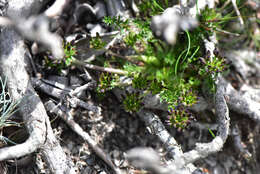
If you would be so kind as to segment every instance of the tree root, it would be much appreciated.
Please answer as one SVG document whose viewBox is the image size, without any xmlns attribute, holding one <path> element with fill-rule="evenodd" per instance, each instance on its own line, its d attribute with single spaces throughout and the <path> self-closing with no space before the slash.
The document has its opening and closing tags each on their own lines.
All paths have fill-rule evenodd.
<svg viewBox="0 0 260 174">
<path fill-rule="evenodd" d="M 241 96 L 238 91 L 235 90 L 230 83 L 228 83 L 222 76 L 220 79 L 221 87 L 222 85 L 225 89 L 225 93 L 227 100 L 226 100 L 228 105 L 230 109 L 238 113 L 246 115 L 250 118 L 257 121 L 260 121 L 260 107 L 259 103 L 249 98 Z"/>
<path fill-rule="evenodd" d="M 51 172 L 57 174 L 74 174 L 75 172 L 72 162 L 69 158 L 67 158 L 55 136 L 51 128 L 48 116 L 40 99 L 33 88 L 29 80 L 29 77 L 25 69 L 26 62 L 25 61 L 26 46 L 23 40 L 14 30 L 4 28 L 0 36 L 0 44 L 1 52 L 0 63 L 1 75 L 6 77 L 9 91 L 12 98 L 15 102 L 21 101 L 19 112 L 22 116 L 30 136 L 24 143 L 9 147 L 1 148 L 0 151 L 0 159 L 1 161 L 12 158 L 17 158 L 34 152 L 39 149 L 43 153 L 43 157 L 50 168 Z M 9 1 L 9 5 L 6 14 L 15 18 L 27 17 L 38 12 L 44 3 L 38 0 L 29 0 L 24 1 L 18 0 Z"/>
</svg>

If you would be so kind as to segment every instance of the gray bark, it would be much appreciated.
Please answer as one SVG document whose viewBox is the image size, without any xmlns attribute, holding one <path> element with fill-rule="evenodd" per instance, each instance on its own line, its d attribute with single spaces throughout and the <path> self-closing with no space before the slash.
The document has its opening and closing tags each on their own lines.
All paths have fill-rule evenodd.
<svg viewBox="0 0 260 174">
<path fill-rule="evenodd" d="M 1 161 L 12 158 L 17 158 L 29 154 L 38 150 L 42 153 L 44 158 L 52 173 L 58 174 L 71 173 L 75 173 L 73 168 L 62 149 L 51 128 L 48 116 L 46 112 L 43 104 L 30 83 L 30 78 L 25 69 L 26 65 L 25 57 L 26 49 L 25 51 L 26 46 L 22 38 L 12 29 L 8 28 L 4 28 L 0 36 L 0 47 L 1 51 L 0 58 L 0 65 L 1 75 L 7 78 L 8 87 L 10 94 L 14 101 L 21 101 L 19 111 L 23 118 L 30 136 L 24 143 L 13 146 L 0 149 L 0 159 Z M 38 12 L 39 10 L 47 1 L 37 0 L 11 0 L 7 9 L 7 15 L 11 17 L 27 17 Z"/>
</svg>

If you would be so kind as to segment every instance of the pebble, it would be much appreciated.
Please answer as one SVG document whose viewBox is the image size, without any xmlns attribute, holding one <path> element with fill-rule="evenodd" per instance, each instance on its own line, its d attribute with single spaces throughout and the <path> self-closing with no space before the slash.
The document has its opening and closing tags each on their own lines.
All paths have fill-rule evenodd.
<svg viewBox="0 0 260 174">
<path fill-rule="evenodd" d="M 237 174 L 241 173 L 237 170 L 233 170 L 235 171 L 231 171 L 231 174 Z"/>
<path fill-rule="evenodd" d="M 86 159 L 87 164 L 91 166 L 95 164 L 95 160 L 91 155 L 87 157 L 89 158 Z"/>
<path fill-rule="evenodd" d="M 223 167 L 219 165 L 215 166 L 213 170 L 213 174 L 226 174 L 226 173 Z"/>
<path fill-rule="evenodd" d="M 94 172 L 92 168 L 88 167 L 86 167 L 82 173 L 87 174 L 92 174 Z"/>
</svg>

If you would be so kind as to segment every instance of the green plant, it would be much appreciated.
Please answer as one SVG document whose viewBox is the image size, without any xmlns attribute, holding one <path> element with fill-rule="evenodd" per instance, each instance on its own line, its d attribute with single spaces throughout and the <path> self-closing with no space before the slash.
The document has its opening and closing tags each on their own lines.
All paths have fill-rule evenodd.
<svg viewBox="0 0 260 174">
<path fill-rule="evenodd" d="M 205 61 L 205 59 L 204 58 L 200 58 L 201 62 L 205 65 L 200 69 L 199 74 L 203 76 L 208 75 L 206 74 L 210 74 L 214 76 L 212 77 L 216 77 L 219 72 L 223 72 L 227 68 L 225 59 L 221 58 L 222 57 L 213 56 L 210 61 Z M 207 59 L 209 59 L 208 57 Z"/>
<path fill-rule="evenodd" d="M 208 130 L 212 137 L 215 138 L 216 136 L 212 130 L 208 128 Z"/>
<path fill-rule="evenodd" d="M 98 33 L 96 37 L 92 37 L 90 40 L 90 48 L 99 49 L 104 48 L 104 47 L 106 44 L 106 42 L 102 41 L 102 40 L 99 35 Z"/>
<path fill-rule="evenodd" d="M 4 82 L 0 76 L 0 84 L 1 84 L 0 88 L 2 92 L 0 94 L 0 129 L 1 131 L 6 127 L 17 125 L 15 126 L 19 125 L 16 122 L 12 121 L 9 119 L 17 110 L 17 104 L 18 106 L 19 102 L 12 101 L 14 100 L 10 97 L 10 96 L 9 92 L 6 89 L 6 78 L 5 78 Z M 1 135 L 0 136 L 0 140 L 4 142 L 5 143 L 9 142 L 10 143 L 15 144 L 14 142 L 5 137 Z"/>
<path fill-rule="evenodd" d="M 147 79 L 142 76 L 139 74 L 135 74 L 133 80 L 132 79 L 132 84 L 133 88 L 138 89 L 146 89 L 148 86 L 147 87 L 148 83 Z"/>
<path fill-rule="evenodd" d="M 174 109 L 170 109 L 169 111 L 168 120 L 166 122 L 169 126 L 173 126 L 179 129 L 179 130 L 183 129 L 187 126 L 189 122 L 192 117 L 192 115 L 186 108 L 182 106 L 179 106 Z"/>
<path fill-rule="evenodd" d="M 141 64 L 134 64 L 124 60 L 118 68 L 122 68 L 128 72 L 128 76 L 132 78 L 132 85 L 134 89 L 149 91 L 153 94 L 159 94 L 161 101 L 168 103 L 169 118 L 168 123 L 181 129 L 185 127 L 189 121 L 191 114 L 187 109 L 197 102 L 197 96 L 205 80 L 209 88 L 214 92 L 215 79 L 217 74 L 226 70 L 227 66 L 224 58 L 218 55 L 212 57 L 206 56 L 203 40 L 213 34 L 213 31 L 223 27 L 224 22 L 231 18 L 229 14 L 223 17 L 220 12 L 207 8 L 202 12 L 199 18 L 200 24 L 197 28 L 191 31 L 185 31 L 180 33 L 177 38 L 176 45 L 172 46 L 168 45 L 159 39 L 154 37 L 150 27 L 150 16 L 161 13 L 168 3 L 165 1 L 151 1 L 143 0 L 138 4 L 142 14 L 140 18 L 125 20 L 119 18 L 113 18 L 107 17 L 105 22 L 111 26 L 118 27 L 119 31 L 124 31 L 124 43 L 127 48 L 131 48 L 136 52 L 131 56 L 138 60 Z M 136 93 L 128 95 L 123 103 L 126 110 L 136 111 L 141 108 L 140 96 Z"/>
<path fill-rule="evenodd" d="M 125 20 L 120 17 L 122 16 L 116 16 L 112 17 L 108 16 L 105 16 L 103 20 L 103 22 L 109 26 L 112 26 L 122 31 L 123 29 L 127 29 L 129 28 L 129 24 L 128 19 Z"/>
<path fill-rule="evenodd" d="M 75 59 L 76 54 L 77 56 L 77 51 L 75 46 L 71 45 L 71 43 L 65 43 L 67 44 L 63 44 L 65 56 L 60 60 L 54 59 L 56 60 L 51 59 L 51 56 L 46 56 L 44 57 L 45 63 L 45 67 L 50 68 L 54 68 L 60 73 L 62 70 L 63 69 L 67 68 L 72 65 L 72 64 Z"/>
<path fill-rule="evenodd" d="M 141 73 L 143 68 L 135 64 L 134 64 L 127 62 L 123 65 L 123 69 L 128 72 L 129 76 L 133 76 L 135 74 Z"/>
<path fill-rule="evenodd" d="M 68 44 L 65 44 L 64 48 L 65 58 L 65 64 L 66 66 L 70 66 L 75 58 L 76 54 L 77 54 L 76 47 L 70 44 L 71 43 L 66 43 Z"/>
<path fill-rule="evenodd" d="M 97 91 L 99 94 L 104 93 L 108 91 L 113 89 L 114 87 L 118 86 L 119 78 L 120 77 L 116 74 L 102 73 L 101 72 L 101 76 L 100 74 L 98 84 Z"/>
<path fill-rule="evenodd" d="M 151 1 L 146 0 L 143 0 L 139 1 L 139 2 L 138 6 L 141 12 L 142 16 L 146 16 L 148 17 L 156 15 L 163 12 L 166 6 L 167 8 L 168 6 L 168 0 L 162 1 L 164 0 L 149 0 Z"/>
<path fill-rule="evenodd" d="M 136 112 L 140 109 L 142 105 L 141 106 L 142 102 L 142 97 L 136 93 L 130 93 L 132 94 L 127 94 L 123 102 L 123 105 L 126 111 L 131 112 Z"/>
<path fill-rule="evenodd" d="M 205 77 L 205 82 L 210 90 L 208 90 L 214 93 L 215 93 L 216 89 L 214 81 L 215 81 L 219 73 L 221 73 L 227 70 L 229 66 L 228 65 L 228 64 L 224 58 L 215 53 L 216 54 L 212 57 L 207 56 L 204 58 L 200 57 L 199 59 L 202 65 L 199 70 L 199 74 L 203 77 Z"/>
</svg>

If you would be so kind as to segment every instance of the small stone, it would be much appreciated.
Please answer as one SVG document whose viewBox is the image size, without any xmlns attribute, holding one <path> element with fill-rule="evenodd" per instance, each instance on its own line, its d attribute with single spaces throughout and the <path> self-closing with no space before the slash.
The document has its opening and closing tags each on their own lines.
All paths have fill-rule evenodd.
<svg viewBox="0 0 260 174">
<path fill-rule="evenodd" d="M 233 170 L 235 171 L 231 171 L 231 174 L 237 174 L 241 173 L 237 170 Z"/>
<path fill-rule="evenodd" d="M 99 171 L 100 167 L 99 165 L 95 165 L 94 167 L 97 171 L 98 169 Z"/>
<path fill-rule="evenodd" d="M 95 24 L 91 30 L 90 29 L 91 37 L 97 37 L 97 34 L 99 34 L 99 35 L 103 33 L 105 33 L 105 29 L 99 24 L 96 24 L 96 26 Z M 89 25 L 87 23 L 87 29 Z"/>
<path fill-rule="evenodd" d="M 91 167 L 86 167 L 82 173 L 87 174 L 92 174 L 93 173 L 93 169 L 89 168 Z"/>
<path fill-rule="evenodd" d="M 68 148 L 71 152 L 74 147 L 75 145 L 73 142 L 69 142 L 67 145 Z"/>
<path fill-rule="evenodd" d="M 226 174 L 225 170 L 224 169 L 224 168 L 219 165 L 218 165 L 216 166 L 215 166 L 213 170 L 213 174 Z"/>
<path fill-rule="evenodd" d="M 115 159 L 114 162 L 116 166 L 120 166 L 120 160 Z"/>
<path fill-rule="evenodd" d="M 91 166 L 95 164 L 95 160 L 92 156 L 88 156 L 88 158 L 86 160 L 87 164 Z"/>
<path fill-rule="evenodd" d="M 75 76 L 70 76 L 70 80 L 69 78 L 70 82 L 70 85 L 73 87 L 78 87 L 83 84 L 83 81 L 79 78 Z"/>
</svg>

